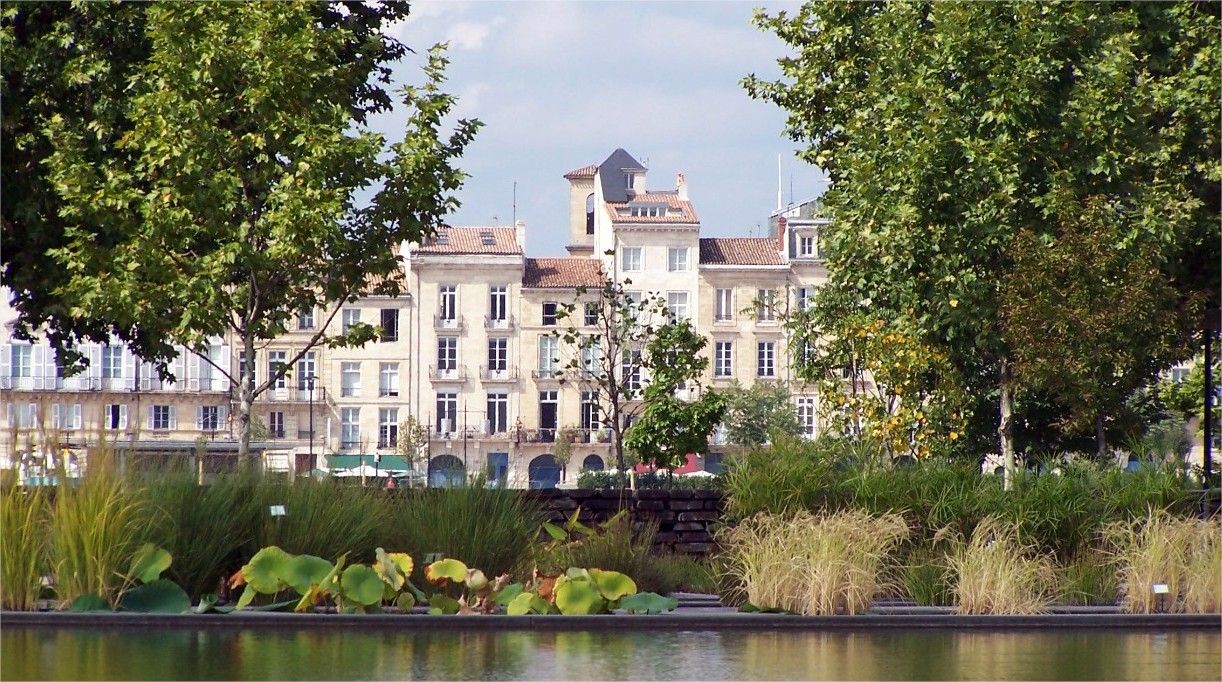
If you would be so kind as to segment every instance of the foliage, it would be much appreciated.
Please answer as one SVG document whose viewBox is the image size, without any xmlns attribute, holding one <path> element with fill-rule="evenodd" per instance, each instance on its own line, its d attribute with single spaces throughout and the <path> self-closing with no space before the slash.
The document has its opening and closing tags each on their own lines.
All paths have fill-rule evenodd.
<svg viewBox="0 0 1222 682">
<path fill-rule="evenodd" d="M 310 611 L 329 601 L 342 613 L 377 612 L 385 602 L 407 610 L 425 597 L 408 578 L 414 567 L 410 554 L 385 552 L 381 547 L 376 549 L 376 560 L 371 566 L 355 563 L 346 565 L 347 554 L 343 554 L 333 563 L 317 556 L 291 554 L 275 546 L 268 546 L 258 551 L 230 580 L 230 588 L 245 587 L 236 604 L 238 610 L 246 608 L 260 595 L 273 597 L 289 590 L 300 596 L 293 607 L 296 612 Z"/>
<path fill-rule="evenodd" d="M 140 584 L 121 593 L 118 604 L 119 610 L 147 613 L 183 613 L 191 607 L 190 597 L 182 588 L 172 581 L 161 578 L 161 574 L 172 565 L 172 556 L 166 550 L 151 543 L 144 543 L 134 556 L 127 574 L 129 579 Z"/>
<path fill-rule="evenodd" d="M 787 134 L 805 145 L 802 156 L 827 170 L 832 186 L 822 199 L 835 220 L 823 230 L 830 280 L 816 295 L 864 305 L 875 318 L 909 324 L 919 341 L 938 348 L 969 385 L 995 386 L 994 419 L 1009 478 L 1014 468 L 1014 429 L 1023 407 L 1015 404 L 1014 357 L 1044 339 L 1010 333 L 1017 320 L 1002 313 L 1021 277 L 1013 259 L 1017 237 L 1027 233 L 1043 244 L 1056 244 L 1066 225 L 1089 234 L 1103 226 L 1089 208 L 1105 204 L 1113 218 L 1105 225 L 1118 251 L 1146 250 L 1159 276 L 1129 284 L 1155 283 L 1154 295 L 1170 285 L 1176 292 L 1175 316 L 1193 321 L 1203 300 L 1216 307 L 1220 289 L 1218 221 L 1222 149 L 1216 118 L 1222 91 L 1217 47 L 1219 8 L 1193 4 L 1131 5 L 991 3 L 862 4 L 810 2 L 794 14 L 757 15 L 757 24 L 777 35 L 794 53 L 779 62 L 783 76 L 775 82 L 749 76 L 744 85 L 753 96 L 775 103 L 788 113 Z M 1147 346 L 1141 322 L 1119 328 L 1137 348 Z M 1184 354 L 1192 343 L 1183 335 L 1172 344 Z M 1104 301 L 1081 301 L 1093 313 Z"/>
<path fill-rule="evenodd" d="M 1064 604 L 1095 605 L 1111 606 L 1117 603 L 1118 594 L 1117 573 L 1115 563 L 1104 554 L 1096 550 L 1080 552 L 1070 563 L 1058 569 L 1057 588 L 1057 602 Z"/>
<path fill-rule="evenodd" d="M 409 553 L 421 557 L 437 554 L 482 567 L 491 575 L 510 574 L 514 576 L 526 576 L 537 545 L 542 516 L 539 506 L 517 491 L 487 487 L 478 480 L 470 485 L 452 488 L 420 490 L 411 495 L 395 497 L 381 536 L 383 544 L 402 548 Z"/>
<path fill-rule="evenodd" d="M 953 586 L 950 568 L 946 564 L 946 557 L 927 553 L 923 556 L 911 558 L 902 568 L 900 580 L 905 593 L 917 604 L 923 606 L 945 606 L 953 603 Z"/>
<path fill-rule="evenodd" d="M 660 489 L 685 490 L 722 489 L 723 476 L 697 476 L 671 475 L 665 472 L 647 472 L 636 475 L 635 482 L 636 489 Z M 578 489 L 618 489 L 629 487 L 629 474 L 618 474 L 601 471 L 585 471 L 578 475 L 577 484 Z"/>
<path fill-rule="evenodd" d="M 145 350 L 165 373 L 179 343 L 202 356 L 210 339 L 229 333 L 241 341 L 240 352 L 253 356 L 256 341 L 279 337 L 302 309 L 329 310 L 281 369 L 256 385 L 253 374 L 235 378 L 228 367 L 213 367 L 237 386 L 240 453 L 248 453 L 250 404 L 317 344 L 358 345 L 374 338 L 375 328 L 360 324 L 341 336 L 327 336 L 330 321 L 343 303 L 367 293 L 398 294 L 400 262 L 389 246 L 428 235 L 458 203 L 453 194 L 465 176 L 452 165 L 472 138 L 479 124 L 461 119 L 448 137 L 438 129 L 456 101 L 441 91 L 446 60 L 439 46 L 429 52 L 424 86 L 403 88 L 400 100 L 409 113 L 403 140 L 390 144 L 366 124 L 365 113 L 390 105 L 374 74 L 383 72 L 383 60 L 403 55 L 403 47 L 380 28 L 383 22 L 403 17 L 400 9 L 330 14 L 321 4 L 149 4 L 141 27 L 149 52 L 120 92 L 102 93 L 130 126 L 119 133 L 99 121 L 83 128 L 55 112 L 42 123 L 52 151 L 45 160 L 46 177 L 64 224 L 62 244 L 48 253 L 55 266 L 71 274 L 54 289 L 63 302 L 63 317 L 85 316 L 141 331 L 155 341 Z M 68 61 L 66 78 L 88 78 L 77 61 Z M 115 137 L 95 154 L 96 136 Z M 358 203 L 358 194 L 372 187 L 372 199 Z"/>
<path fill-rule="evenodd" d="M 421 460 L 425 455 L 425 449 L 429 441 L 429 432 L 427 426 L 418 422 L 415 417 L 410 415 L 398 426 L 398 439 L 396 443 L 396 453 L 402 457 L 414 468 L 416 462 Z"/>
<path fill-rule="evenodd" d="M 297 480 L 289 484 L 263 480 L 247 493 L 255 501 L 253 539 L 243 549 L 243 557 L 251 557 L 259 548 L 276 545 L 288 552 L 325 556 L 351 555 L 354 560 L 371 560 L 386 525 L 388 509 L 380 491 L 364 487 L 347 485 L 331 480 Z M 285 506 L 284 516 L 272 516 L 269 508 L 274 505 Z"/>
<path fill-rule="evenodd" d="M 688 569 L 678 564 L 679 560 L 669 555 L 659 554 L 654 546 L 657 524 L 649 524 L 634 531 L 628 516 L 623 511 L 594 529 L 575 524 L 576 513 L 566 526 L 567 532 L 563 536 L 553 535 L 556 539 L 541 551 L 537 561 L 538 569 L 546 574 L 558 573 L 568 566 L 597 566 L 631 576 L 642 589 L 663 593 L 669 593 L 679 588 L 685 577 L 682 572 Z"/>
<path fill-rule="evenodd" d="M 963 614 L 1031 614 L 1045 612 L 1052 601 L 1051 589 L 1054 582 L 1054 565 L 1050 558 L 1039 551 L 1036 545 L 1024 539 L 1017 524 L 991 515 L 979 522 L 968 538 L 953 532 L 945 535 L 952 548 L 948 556 L 948 564 L 955 576 L 954 591 L 956 612 Z"/>
<path fill-rule="evenodd" d="M 1175 517 L 1163 510 L 1153 509 L 1141 517 L 1111 524 L 1104 531 L 1112 555 L 1118 567 L 1122 608 L 1134 613 L 1172 612 L 1217 613 L 1222 606 L 1222 519 L 1215 517 L 1208 520 Z M 1161 596 L 1153 592 L 1155 584 L 1167 585 L 1167 593 Z"/>
<path fill-rule="evenodd" d="M 748 603 L 757 608 L 776 609 L 810 615 L 858 614 L 867 610 L 882 587 L 880 580 L 892 551 L 909 533 L 907 525 L 900 515 L 890 514 L 877 517 L 855 510 L 813 515 L 805 512 L 787 516 L 761 514 L 724 529 L 719 535 L 729 574 L 735 578 Z"/>
<path fill-rule="evenodd" d="M 1180 381 L 1174 381 L 1168 376 L 1157 384 L 1157 393 L 1163 404 L 1175 415 L 1185 420 L 1198 418 L 1198 432 L 1203 429 L 1204 423 L 1200 418 L 1204 410 L 1204 373 L 1205 365 L 1203 357 L 1196 357 L 1192 363 L 1187 376 Z M 1216 352 L 1212 358 L 1213 362 L 1212 377 L 1216 385 L 1222 375 L 1222 358 Z M 1222 422 L 1222 401 L 1215 397 L 1213 416 L 1215 426 Z"/>
<path fill-rule="evenodd" d="M 802 430 L 795 411 L 789 387 L 781 383 L 758 381 L 746 389 L 736 381 L 722 392 L 726 399 L 726 411 L 724 421 L 727 441 L 731 444 L 746 447 L 763 445 L 777 438 L 788 436 L 798 436 Z"/>
<path fill-rule="evenodd" d="M 7 610 L 33 610 L 41 591 L 43 578 L 47 571 L 47 524 L 48 502 L 42 489 L 27 490 L 5 486 L 0 504 L 0 606 Z"/>
</svg>

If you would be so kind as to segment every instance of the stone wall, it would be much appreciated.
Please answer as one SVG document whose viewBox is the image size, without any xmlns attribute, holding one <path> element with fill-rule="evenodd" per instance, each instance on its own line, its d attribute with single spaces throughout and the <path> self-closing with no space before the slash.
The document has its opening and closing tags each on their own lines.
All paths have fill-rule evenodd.
<svg viewBox="0 0 1222 682">
<path fill-rule="evenodd" d="M 634 529 L 642 527 L 645 523 L 656 522 L 659 528 L 654 540 L 656 548 L 694 555 L 707 555 L 713 548 L 713 529 L 721 517 L 724 506 L 724 493 L 714 490 L 667 490 L 645 489 L 634 492 L 626 491 L 626 502 Z M 562 522 L 570 518 L 575 510 L 580 509 L 579 521 L 587 525 L 603 523 L 620 509 L 619 490 L 549 489 L 527 491 L 528 496 L 539 501 L 549 521 Z"/>
</svg>

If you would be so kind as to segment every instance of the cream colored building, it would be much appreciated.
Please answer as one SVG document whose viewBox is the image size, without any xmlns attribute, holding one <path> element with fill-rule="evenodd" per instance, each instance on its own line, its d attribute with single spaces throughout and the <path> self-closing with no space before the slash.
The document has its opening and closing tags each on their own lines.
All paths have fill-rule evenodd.
<svg viewBox="0 0 1222 682">
<path fill-rule="evenodd" d="M 778 320 L 789 306 L 800 306 L 827 277 L 818 247 L 821 221 L 806 204 L 772 213 L 772 237 L 701 238 L 699 218 L 680 173 L 672 190 L 648 187 L 646 169 L 621 148 L 602 161 L 567 173 L 570 197 L 568 258 L 527 258 L 527 225 L 444 228 L 423 243 L 402 245 L 404 294 L 395 298 L 369 296 L 335 310 L 303 311 L 294 330 L 257 348 L 254 362 L 259 381 L 278 363 L 291 359 L 322 324 L 335 335 L 357 321 L 382 327 L 382 337 L 360 348 L 314 348 L 279 384 L 255 402 L 269 466 L 300 473 L 362 461 L 396 469 L 398 432 L 409 418 L 427 429 L 428 441 L 413 469 L 436 486 L 480 473 L 515 486 L 571 485 L 581 469 L 613 467 L 608 430 L 591 404 L 595 396 L 578 380 L 562 381 L 555 375 L 571 355 L 557 335 L 572 322 L 588 331 L 580 305 L 570 320 L 557 319 L 558 310 L 577 301 L 578 287 L 597 288 L 609 276 L 640 295 L 659 295 L 675 315 L 689 318 L 709 339 L 707 387 L 790 380 L 787 340 Z M 187 356 L 175 364 L 176 384 L 158 383 L 123 347 L 85 347 L 93 362 L 81 378 L 58 379 L 49 347 L 13 339 L 6 324 L 0 331 L 0 390 L 7 406 L 0 445 L 11 467 L 55 429 L 68 433 L 70 445 L 79 446 L 105 434 L 120 436 L 136 449 L 170 455 L 200 450 L 224 454 L 235 440 L 228 383 L 197 358 Z M 241 360 L 232 340 L 218 339 L 210 354 L 237 376 Z M 818 429 L 814 398 L 800 389 L 794 400 L 811 436 Z"/>
</svg>

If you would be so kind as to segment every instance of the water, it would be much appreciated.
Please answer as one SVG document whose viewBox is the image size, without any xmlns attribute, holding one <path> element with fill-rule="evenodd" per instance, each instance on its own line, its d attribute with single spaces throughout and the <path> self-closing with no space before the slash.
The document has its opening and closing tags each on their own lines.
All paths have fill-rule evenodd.
<svg viewBox="0 0 1222 682">
<path fill-rule="evenodd" d="M 817 632 L 769 631 L 513 632 L 343 630 L 205 629 L 94 629 L 9 626 L 0 631 L 0 679 L 87 680 L 138 679 L 451 679 L 528 680 L 637 679 L 660 680 L 817 679 L 1062 679 L 1218 680 L 1222 666 L 1222 633 L 1204 631 L 919 631 Z"/>
</svg>

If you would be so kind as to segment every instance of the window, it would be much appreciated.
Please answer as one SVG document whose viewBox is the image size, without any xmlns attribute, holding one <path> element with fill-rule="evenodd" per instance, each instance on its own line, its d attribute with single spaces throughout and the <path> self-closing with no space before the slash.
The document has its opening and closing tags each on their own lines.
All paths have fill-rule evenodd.
<svg viewBox="0 0 1222 682">
<path fill-rule="evenodd" d="M 72 404 L 64 405 L 56 404 L 52 406 L 52 428 L 67 431 L 82 429 L 82 408 L 81 404 Z"/>
<path fill-rule="evenodd" d="M 625 173 L 625 189 L 633 189 L 634 175 L 633 173 Z"/>
<path fill-rule="evenodd" d="M 758 321 L 775 321 L 775 302 L 776 294 L 775 290 L 769 289 L 761 289 L 757 290 L 756 311 Z"/>
<path fill-rule="evenodd" d="M 757 375 L 760 377 L 771 377 L 775 376 L 775 344 L 771 341 L 758 342 L 757 369 Z"/>
<path fill-rule="evenodd" d="M 814 291 L 813 287 L 799 287 L 796 293 L 797 303 L 799 311 L 806 311 L 810 309 L 813 304 Z"/>
<path fill-rule="evenodd" d="M 540 441 L 553 443 L 558 422 L 558 405 L 557 398 L 558 392 L 553 390 L 539 392 L 539 411 Z"/>
<path fill-rule="evenodd" d="M 715 321 L 730 321 L 734 319 L 733 310 L 733 289 L 726 288 L 715 290 Z"/>
<path fill-rule="evenodd" d="M 798 252 L 798 257 L 809 258 L 814 257 L 815 253 L 815 240 L 814 236 L 808 235 L 803 235 L 799 237 L 798 242 L 799 247 Z"/>
<path fill-rule="evenodd" d="M 808 438 L 813 438 L 815 434 L 816 426 L 815 397 L 811 396 L 799 396 L 796 400 L 796 409 L 799 423 L 801 426 L 803 435 Z"/>
<path fill-rule="evenodd" d="M 344 308 L 341 312 L 342 333 L 346 334 L 356 325 L 360 323 L 361 311 L 356 308 Z"/>
<path fill-rule="evenodd" d="M 379 411 L 379 448 L 391 448 L 397 446 L 398 425 L 397 414 L 399 409 L 395 408 L 381 408 Z"/>
<path fill-rule="evenodd" d="M 282 368 L 286 366 L 286 351 L 269 351 L 268 356 L 268 369 L 269 377 L 278 376 L 273 383 L 273 388 L 278 389 L 283 389 L 287 387 L 287 378 L 286 374 L 280 373 Z"/>
<path fill-rule="evenodd" d="M 628 392 L 634 394 L 640 391 L 642 387 L 641 352 L 637 351 L 624 350 L 621 363 L 621 377 Z"/>
<path fill-rule="evenodd" d="M 213 405 L 199 406 L 197 418 L 197 425 L 199 430 L 204 431 L 217 431 L 220 427 L 220 407 Z"/>
<path fill-rule="evenodd" d="M 359 394 L 361 381 L 360 362 L 343 362 L 341 365 L 341 397 L 354 397 Z"/>
<path fill-rule="evenodd" d="M 551 301 L 545 301 L 542 305 L 542 315 L 541 324 L 544 326 L 556 326 L 558 318 L 558 303 Z"/>
<path fill-rule="evenodd" d="M 598 401 L 598 393 L 595 391 L 582 391 L 580 404 L 581 428 L 587 431 L 587 433 L 599 430 L 601 426 L 599 418 Z"/>
<path fill-rule="evenodd" d="M 685 247 L 673 247 L 668 249 L 668 271 L 673 272 L 684 272 L 688 270 L 688 256 L 689 250 Z"/>
<path fill-rule="evenodd" d="M 662 205 L 630 205 L 628 209 L 628 214 L 633 217 L 664 217 L 666 214 L 666 206 Z"/>
<path fill-rule="evenodd" d="M 586 235 L 594 235 L 595 231 L 594 210 L 594 194 L 590 193 L 586 199 Z"/>
<path fill-rule="evenodd" d="M 487 393 L 487 434 L 493 434 L 508 432 L 508 396 L 505 392 Z"/>
<path fill-rule="evenodd" d="M 489 313 L 489 319 L 496 321 L 504 321 L 508 319 L 508 306 L 507 287 L 503 286 L 495 286 L 490 288 Z"/>
<path fill-rule="evenodd" d="M 38 406 L 35 402 L 22 405 L 16 405 L 10 402 L 8 411 L 10 427 L 21 429 L 31 429 L 38 425 Z"/>
<path fill-rule="evenodd" d="M 107 379 L 119 379 L 123 377 L 123 373 L 122 356 L 123 348 L 120 346 L 107 345 L 102 347 L 101 366 L 102 378 Z"/>
<path fill-rule="evenodd" d="M 625 272 L 640 272 L 643 268 L 643 252 L 642 247 L 622 247 L 621 252 L 621 269 Z"/>
<path fill-rule="evenodd" d="M 1170 378 L 1173 383 L 1179 383 L 1187 380 L 1191 372 L 1191 368 L 1186 366 L 1173 367 L 1170 372 Z"/>
<path fill-rule="evenodd" d="M 507 370 L 507 353 L 508 339 L 503 337 L 496 337 L 488 339 L 488 370 L 496 372 L 501 372 Z"/>
<path fill-rule="evenodd" d="M 668 292 L 667 297 L 667 306 L 671 316 L 677 321 L 688 319 L 688 292 Z"/>
<path fill-rule="evenodd" d="M 343 449 L 350 449 L 360 447 L 360 428 L 359 424 L 360 414 L 360 408 L 341 408 L 341 420 L 340 447 Z"/>
<path fill-rule="evenodd" d="M 584 305 L 584 310 L 583 321 L 585 326 L 597 326 L 599 321 L 599 307 L 597 302 L 586 302 Z"/>
<path fill-rule="evenodd" d="M 539 349 L 538 367 L 540 376 L 549 376 L 554 374 L 557 369 L 558 359 L 559 341 L 556 337 L 549 335 L 540 335 L 538 347 Z"/>
<path fill-rule="evenodd" d="M 450 336 L 441 336 L 437 338 L 438 344 L 438 367 L 439 371 L 449 372 L 457 370 L 457 361 L 458 337 Z"/>
<path fill-rule="evenodd" d="M 101 426 L 105 429 L 127 429 L 127 405 L 109 405 L 101 409 Z"/>
<path fill-rule="evenodd" d="M 457 394 L 450 392 L 440 392 L 436 394 L 437 418 L 437 431 L 440 433 L 454 433 L 457 429 Z"/>
<path fill-rule="evenodd" d="M 398 340 L 398 309 L 381 309 L 380 314 L 380 325 L 382 329 L 381 338 L 381 342 L 394 342 Z"/>
<path fill-rule="evenodd" d="M 439 289 L 439 319 L 445 322 L 451 322 L 457 320 L 457 289 L 456 285 L 441 285 Z"/>
<path fill-rule="evenodd" d="M 379 366 L 379 397 L 397 397 L 399 394 L 399 363 L 394 362 L 390 363 L 383 362 Z"/>
<path fill-rule="evenodd" d="M 715 352 L 714 375 L 718 377 L 729 377 L 733 375 L 733 344 L 729 341 L 717 341 L 715 344 Z"/>
<path fill-rule="evenodd" d="M 285 436 L 285 419 L 283 411 L 273 411 L 268 413 L 268 429 L 270 437 L 276 439 L 283 439 Z"/>
<path fill-rule="evenodd" d="M 314 351 L 308 351 L 302 358 L 298 360 L 296 369 L 297 387 L 299 391 L 312 391 L 313 387 L 317 385 L 315 381 L 317 377 L 316 372 L 316 364 Z"/>
<path fill-rule="evenodd" d="M 600 370 L 601 350 L 601 346 L 599 338 L 595 337 L 590 337 L 587 343 L 581 349 L 582 372 L 585 376 L 590 377 L 598 375 Z"/>
<path fill-rule="evenodd" d="M 32 376 L 32 346 L 19 344 L 11 346 L 11 376 L 14 378 L 28 378 Z"/>
<path fill-rule="evenodd" d="M 247 359 L 245 353 L 239 353 L 238 360 L 238 374 L 235 378 L 240 386 L 243 377 L 247 370 Z M 257 365 L 253 361 L 255 356 L 252 351 L 250 367 L 252 375 L 256 374 L 255 369 Z M 258 377 L 252 376 L 251 380 L 256 381 Z"/>
<path fill-rule="evenodd" d="M 167 430 L 172 427 L 173 417 L 173 407 L 166 405 L 150 405 L 149 424 L 150 428 L 156 430 Z"/>
<path fill-rule="evenodd" d="M 302 309 L 298 314 L 298 330 L 309 330 L 314 328 L 315 324 L 315 312 L 313 307 Z"/>
</svg>

